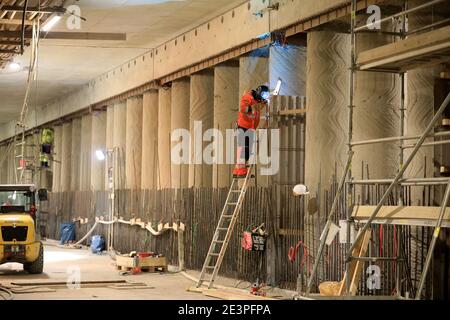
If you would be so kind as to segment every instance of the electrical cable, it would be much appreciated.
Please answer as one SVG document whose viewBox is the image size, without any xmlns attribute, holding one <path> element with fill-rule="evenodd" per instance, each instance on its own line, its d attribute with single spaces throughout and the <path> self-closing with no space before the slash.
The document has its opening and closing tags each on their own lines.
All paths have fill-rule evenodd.
<svg viewBox="0 0 450 320">
<path fill-rule="evenodd" d="M 25 0 L 22 16 L 21 37 L 21 52 L 22 56 L 24 52 L 24 48 L 25 30 L 25 22 L 26 14 L 28 6 L 28 0 Z"/>
<path fill-rule="evenodd" d="M 8 289 L 0 285 L 0 297 L 4 300 L 13 300 L 14 298 L 14 294 Z M 7 296 L 6 297 L 1 293 L 3 292 L 7 294 Z"/>
</svg>

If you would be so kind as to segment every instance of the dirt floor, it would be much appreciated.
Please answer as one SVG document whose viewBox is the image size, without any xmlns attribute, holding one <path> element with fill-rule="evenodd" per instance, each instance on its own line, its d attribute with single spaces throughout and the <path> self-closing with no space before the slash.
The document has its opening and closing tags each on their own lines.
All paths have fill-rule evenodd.
<svg viewBox="0 0 450 320">
<path fill-rule="evenodd" d="M 169 267 L 169 273 L 143 273 L 139 275 L 132 275 L 122 276 L 116 268 L 113 260 L 107 255 L 100 255 L 92 254 L 88 249 L 70 249 L 60 248 L 53 245 L 45 245 L 45 262 L 44 273 L 40 275 L 31 275 L 23 271 L 22 265 L 13 263 L 0 265 L 0 284 L 7 285 L 16 281 L 60 281 L 66 283 L 72 271 L 80 270 L 81 281 L 95 281 L 126 280 L 130 282 L 144 283 L 153 288 L 120 290 L 105 287 L 70 289 L 66 286 L 58 287 L 55 292 L 47 292 L 16 294 L 14 298 L 20 300 L 56 299 L 61 300 L 93 300 L 97 299 L 104 300 L 198 300 L 213 299 L 198 293 L 187 292 L 186 289 L 193 286 L 193 282 Z"/>
</svg>

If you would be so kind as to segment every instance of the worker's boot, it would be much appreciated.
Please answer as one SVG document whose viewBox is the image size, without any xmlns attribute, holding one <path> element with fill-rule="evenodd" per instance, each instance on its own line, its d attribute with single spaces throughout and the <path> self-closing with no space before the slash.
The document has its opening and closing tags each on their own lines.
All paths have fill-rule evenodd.
<svg viewBox="0 0 450 320">
<path fill-rule="evenodd" d="M 247 174 L 248 171 L 246 167 L 236 167 L 233 171 L 233 177 L 236 178 L 240 179 L 242 178 L 246 178 Z"/>
</svg>

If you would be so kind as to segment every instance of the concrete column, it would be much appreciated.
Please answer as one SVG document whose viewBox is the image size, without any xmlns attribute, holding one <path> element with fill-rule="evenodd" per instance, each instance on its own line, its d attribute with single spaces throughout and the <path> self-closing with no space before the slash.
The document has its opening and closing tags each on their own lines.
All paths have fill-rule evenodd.
<svg viewBox="0 0 450 320">
<path fill-rule="evenodd" d="M 326 195 L 334 181 L 342 177 L 347 158 L 348 94 L 349 90 L 348 74 L 350 47 L 350 39 L 349 35 L 326 31 L 314 31 L 308 33 L 306 84 L 307 109 L 306 118 L 305 159 L 305 184 L 310 188 L 310 194 L 307 199 L 307 213 L 304 218 L 305 242 L 311 252 L 316 252 L 323 225 L 319 222 L 329 213 L 325 210 Z"/>
<path fill-rule="evenodd" d="M 269 67 L 270 77 L 270 89 L 274 90 L 279 79 L 283 80 L 280 92 L 280 97 L 272 99 L 271 110 L 276 111 L 275 108 L 289 109 L 296 108 L 300 108 L 299 101 L 301 100 L 293 97 L 304 97 L 306 94 L 306 46 L 288 45 L 283 46 L 275 45 L 270 47 Z M 303 146 L 304 137 L 302 136 L 304 128 L 302 122 L 299 118 L 277 118 L 273 117 L 271 123 L 272 128 L 276 127 L 280 129 L 280 147 L 279 160 L 280 164 L 278 174 L 275 180 L 283 184 L 289 184 L 294 185 L 304 181 L 304 153 L 300 151 Z M 271 181 L 271 177 L 264 176 L 260 176 L 259 182 L 265 185 Z"/>
<path fill-rule="evenodd" d="M 92 116 L 91 114 L 83 116 L 81 120 L 81 144 L 80 181 L 80 187 L 81 191 L 86 191 L 91 190 L 91 178 L 92 156 L 91 152 L 92 142 Z"/>
<path fill-rule="evenodd" d="M 114 131 L 113 144 L 116 151 L 115 160 L 114 176 L 116 189 L 120 190 L 126 188 L 125 179 L 125 156 L 126 134 L 126 119 L 127 115 L 126 108 L 126 104 L 127 103 L 124 102 L 114 105 Z"/>
<path fill-rule="evenodd" d="M 142 139 L 142 164 L 141 187 L 142 190 L 148 190 L 157 188 L 157 184 L 158 142 L 158 108 L 159 100 L 158 91 L 153 90 L 143 94 L 143 116 Z"/>
<path fill-rule="evenodd" d="M 231 175 L 233 167 L 233 165 L 226 165 L 226 148 L 225 144 L 226 138 L 226 129 L 234 129 L 234 124 L 237 120 L 239 103 L 239 62 L 230 62 L 216 66 L 214 72 L 214 128 L 219 130 L 222 135 L 224 145 L 222 151 L 223 157 L 222 162 L 224 164 L 214 165 L 213 168 L 213 188 L 225 188 L 230 186 L 232 179 Z"/>
<path fill-rule="evenodd" d="M 333 182 L 333 177 L 337 171 L 338 179 L 342 176 L 347 157 L 346 145 L 347 141 L 348 111 L 348 71 L 349 63 L 348 54 L 350 50 L 350 39 L 348 35 L 325 31 L 313 31 L 308 34 L 306 85 L 307 106 L 308 110 L 306 114 L 305 169 L 305 183 L 310 188 L 309 202 L 310 206 L 309 213 L 314 215 L 319 209 L 318 204 L 325 202 L 325 195 L 324 191 L 329 189 Z M 320 208 L 322 212 L 324 208 Z"/>
<path fill-rule="evenodd" d="M 61 154 L 61 166 L 60 191 L 65 192 L 70 191 L 71 187 L 71 180 L 72 172 L 71 168 L 72 162 L 72 152 L 71 154 L 72 146 L 72 123 L 64 123 L 62 126 L 62 131 Z"/>
<path fill-rule="evenodd" d="M 91 158 L 91 171 L 90 169 L 91 177 L 91 190 L 96 191 L 100 191 L 104 190 L 105 185 L 104 184 L 105 162 L 98 159 L 97 160 L 96 151 L 99 150 L 105 151 L 106 147 L 106 138 L 107 116 L 107 112 L 100 112 L 92 115 L 92 133 L 91 150 L 90 154 Z"/>
<path fill-rule="evenodd" d="M 213 129 L 214 109 L 214 72 L 207 70 L 191 76 L 190 97 L 190 110 L 191 156 L 191 164 L 189 167 L 189 187 L 212 187 L 212 164 L 206 164 L 203 160 L 203 152 L 207 146 L 213 141 L 200 143 L 204 132 L 209 129 Z M 195 127 L 196 122 L 201 125 L 201 131 L 199 127 Z M 202 146 L 200 151 L 198 146 Z"/>
<path fill-rule="evenodd" d="M 114 130 L 115 132 L 114 123 L 114 106 L 108 106 L 106 113 L 106 149 L 111 151 L 114 147 Z M 105 167 L 104 174 L 105 184 L 104 186 L 105 190 L 109 190 L 108 172 L 108 168 Z M 111 162 L 115 159 L 109 159 L 110 163 Z M 111 165 L 111 163 L 108 164 Z"/>
<path fill-rule="evenodd" d="M 407 76 L 407 97 L 405 129 L 407 135 L 420 135 L 424 132 L 434 115 L 434 87 L 435 79 L 439 73 L 439 67 L 428 67 L 426 68 L 416 69 L 408 71 Z M 435 155 L 435 147 L 420 148 L 405 174 L 406 177 L 433 177 L 435 169 L 434 161 Z M 409 30 L 420 28 L 433 23 L 433 16 L 422 11 L 408 15 Z M 412 205 L 423 205 L 423 195 L 424 187 L 411 187 L 411 197 Z M 407 5 L 412 8 L 427 2 L 426 0 L 410 0 Z M 411 149 L 405 149 L 405 158 L 411 153 Z M 435 140 L 431 138 L 425 142 L 431 142 Z"/>
<path fill-rule="evenodd" d="M 171 134 L 178 129 L 185 129 L 189 131 L 190 125 L 190 83 L 189 78 L 182 78 L 184 79 L 177 80 L 172 83 L 171 112 Z M 185 164 L 177 165 L 171 162 L 171 187 L 176 189 L 188 187 L 189 175 L 189 165 Z M 172 139 L 171 143 L 172 149 L 182 141 L 174 141 Z M 189 153 L 189 150 L 184 151 Z"/>
<path fill-rule="evenodd" d="M 354 104 L 353 131 L 353 141 L 359 141 L 363 140 L 387 137 L 398 136 L 400 132 L 399 116 L 400 100 L 400 83 L 398 74 L 366 72 L 358 72 L 356 79 L 356 87 Z M 352 175 L 357 179 L 367 178 L 374 179 L 391 178 L 397 173 L 399 166 L 399 147 L 394 143 L 388 144 L 376 144 L 356 147 L 352 163 Z M 357 52 L 361 52 L 390 43 L 394 40 L 389 36 L 372 34 L 357 34 Z"/>
<path fill-rule="evenodd" d="M 127 189 L 131 189 L 136 190 L 141 188 L 141 172 L 142 150 L 142 126 L 143 104 L 143 100 L 142 95 L 138 97 L 134 97 L 127 100 L 126 136 L 126 177 Z"/>
<path fill-rule="evenodd" d="M 52 192 L 60 192 L 61 190 L 61 172 L 62 150 L 62 139 L 63 127 L 61 126 L 55 126 L 54 129 L 54 150 L 53 173 L 53 177 Z"/>
<path fill-rule="evenodd" d="M 170 134 L 171 112 L 171 88 L 163 88 L 159 90 L 158 119 L 158 189 L 166 189 L 171 187 L 171 172 L 170 174 L 171 166 Z"/>
<path fill-rule="evenodd" d="M 307 55 L 305 46 L 286 45 L 284 46 L 270 46 L 269 66 L 270 86 L 271 90 L 275 89 L 278 79 L 282 79 L 282 86 L 280 91 L 280 95 L 289 96 L 305 96 L 306 92 L 306 57 Z"/>
<path fill-rule="evenodd" d="M 77 118 L 72 120 L 71 152 L 71 164 L 70 169 L 71 167 L 70 191 L 77 191 L 81 190 L 80 177 L 81 147 L 81 129 L 82 131 L 81 122 L 81 118 Z"/>
</svg>

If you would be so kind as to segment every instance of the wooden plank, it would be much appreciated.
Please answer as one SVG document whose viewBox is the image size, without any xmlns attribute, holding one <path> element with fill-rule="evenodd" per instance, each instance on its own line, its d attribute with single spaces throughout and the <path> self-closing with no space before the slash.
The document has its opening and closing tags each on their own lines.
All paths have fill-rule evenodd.
<svg viewBox="0 0 450 320">
<path fill-rule="evenodd" d="M 352 260 L 349 266 L 349 274 L 351 279 L 350 288 L 350 295 L 356 295 L 361 275 L 362 269 L 364 265 L 364 261 Z M 357 257 L 363 257 L 366 255 L 370 241 L 371 235 L 372 230 L 369 228 L 360 242 L 354 249 L 352 252 L 352 256 Z M 339 296 L 342 296 L 346 291 L 346 279 L 347 273 L 345 273 L 339 290 Z"/>
<path fill-rule="evenodd" d="M 295 229 L 279 229 L 278 234 L 281 236 L 303 236 L 304 234 L 303 230 Z"/>
<path fill-rule="evenodd" d="M 0 24 L 9 25 L 22 25 L 22 20 L 16 19 L 0 19 Z M 25 20 L 24 22 L 26 26 L 30 26 L 34 23 L 30 20 Z"/>
<path fill-rule="evenodd" d="M 139 267 L 143 268 L 150 267 L 167 267 L 167 262 L 166 257 L 148 257 L 144 258 L 139 258 Z M 123 256 L 117 255 L 116 258 L 116 265 L 122 267 L 129 268 L 133 268 L 133 262 L 134 258 L 127 256 Z"/>
<path fill-rule="evenodd" d="M 382 206 L 373 223 L 386 224 L 412 225 L 425 226 L 434 226 L 439 216 L 440 207 L 407 206 L 406 206 Z M 352 213 L 352 217 L 356 220 L 362 222 L 367 220 L 376 208 L 375 206 L 355 206 Z M 450 227 L 450 207 L 447 207 L 444 216 L 443 227 Z"/>
<path fill-rule="evenodd" d="M 357 65 L 363 70 L 384 66 L 395 63 L 399 63 L 420 56 L 424 57 L 437 54 L 441 51 L 447 51 L 450 47 L 450 26 L 449 26 L 421 34 L 409 37 L 409 38 L 376 48 L 362 52 L 357 56 Z M 406 65 L 401 69 L 409 69 Z M 417 67 L 417 61 L 413 68 Z"/>
<path fill-rule="evenodd" d="M 289 110 L 282 110 L 278 112 L 278 115 L 283 116 L 290 116 L 301 115 L 305 115 L 306 113 L 306 109 L 293 109 Z"/>
</svg>

